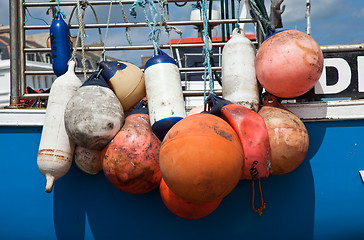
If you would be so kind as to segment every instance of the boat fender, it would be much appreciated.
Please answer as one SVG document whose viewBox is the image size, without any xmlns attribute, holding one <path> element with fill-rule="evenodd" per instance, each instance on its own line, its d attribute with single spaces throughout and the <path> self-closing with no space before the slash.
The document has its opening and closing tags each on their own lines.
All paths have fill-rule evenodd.
<svg viewBox="0 0 364 240">
<path fill-rule="evenodd" d="M 265 178 L 269 176 L 270 168 L 270 159 L 271 151 L 269 141 L 268 131 L 263 118 L 257 113 L 246 107 L 228 101 L 215 95 L 209 97 L 212 108 L 211 113 L 221 117 L 228 122 L 238 135 L 244 151 L 243 170 L 242 169 L 241 179 L 254 180 L 261 178 Z"/>
<path fill-rule="evenodd" d="M 159 156 L 161 141 L 156 137 L 151 128 L 147 108 L 142 108 L 142 105 L 138 105 L 125 119 L 125 123 L 121 129 L 114 138 L 102 151 L 103 159 L 103 170 L 106 177 L 115 187 L 125 192 L 135 194 L 143 194 L 151 191 L 158 187 L 161 179 L 161 174 L 159 166 Z"/>
<path fill-rule="evenodd" d="M 127 62 L 117 61 L 101 61 L 100 64 L 101 74 L 106 81 L 109 86 L 114 92 L 123 106 L 124 111 L 130 110 L 141 101 L 146 94 L 144 76 L 142 70 L 138 67 L 133 64 Z"/>
<path fill-rule="evenodd" d="M 271 150 L 271 174 L 279 175 L 289 173 L 298 167 L 304 160 L 308 150 L 309 144 L 309 136 L 305 126 L 299 118 L 282 106 L 274 96 L 268 94 L 264 101 L 264 105 L 258 113 L 262 116 L 266 124 L 268 131 Z"/>
<path fill-rule="evenodd" d="M 145 83 L 148 102 L 150 121 L 153 131 L 160 140 L 162 141 L 165 135 L 172 126 L 186 116 L 186 114 L 183 96 L 180 75 L 179 70 L 175 61 L 175 60 L 159 49 L 157 54 L 147 61 L 144 72 L 145 76 Z"/>
<path fill-rule="evenodd" d="M 64 74 L 58 77 L 53 83 L 50 92 L 40 143 L 37 160 L 38 167 L 41 173 L 45 176 L 47 181 L 45 191 L 49 193 L 51 192 L 55 181 L 66 174 L 71 166 L 75 144 L 67 135 L 64 124 L 64 114 L 67 103 L 71 97 L 75 94 L 77 90 L 82 84 L 79 78 L 74 74 L 75 65 L 75 61 L 70 61 L 68 65 L 68 71 Z"/>
<path fill-rule="evenodd" d="M 162 178 L 159 189 L 162 200 L 166 207 L 173 213 L 178 216 L 182 218 L 189 219 L 199 219 L 207 216 L 213 212 L 221 203 L 222 199 L 217 200 L 212 202 L 204 203 L 195 203 L 189 202 L 181 198 L 170 190 Z"/>
<path fill-rule="evenodd" d="M 64 117 L 65 127 L 69 137 L 79 146 L 92 150 L 102 150 L 114 136 L 115 136 L 122 126 L 124 122 L 124 112 L 121 104 L 115 94 L 108 86 L 97 70 L 88 79 L 77 91 L 73 97 L 69 101 L 66 107 Z"/>
<path fill-rule="evenodd" d="M 70 35 L 68 26 L 63 19 L 61 12 L 57 12 L 55 17 L 50 27 L 50 40 L 51 44 L 52 66 L 55 75 L 59 76 L 67 72 L 68 66 L 67 64 L 71 56 Z"/>
<path fill-rule="evenodd" d="M 163 179 L 171 190 L 180 197 L 187 201 L 195 203 L 200 203 L 213 202 L 223 198 L 232 191 L 239 181 L 242 169 L 244 154 L 238 136 L 227 122 L 220 118 L 208 113 L 202 113 L 189 116 L 176 123 L 168 132 L 164 139 L 160 152 L 160 167 Z"/>
<path fill-rule="evenodd" d="M 259 103 L 259 93 L 258 84 L 255 71 L 255 61 L 256 49 L 252 43 L 245 35 L 244 31 L 237 28 L 235 28 L 233 32 L 232 37 L 225 45 L 222 52 L 222 94 L 223 98 L 232 102 L 246 107 L 255 111 L 258 111 Z"/>
<path fill-rule="evenodd" d="M 99 150 L 91 150 L 77 145 L 74 152 L 74 158 L 75 162 L 79 169 L 86 173 L 93 175 L 95 175 L 99 173 L 102 169 L 101 151 Z"/>
<path fill-rule="evenodd" d="M 305 33 L 295 30 L 285 30 L 274 35 L 265 40 L 259 48 L 257 52 L 255 64 L 257 78 L 261 85 L 270 93 L 278 97 L 285 98 L 293 98 L 301 95 L 309 91 L 318 81 L 322 73 L 324 64 L 323 55 L 320 47 L 314 39 Z"/>
</svg>

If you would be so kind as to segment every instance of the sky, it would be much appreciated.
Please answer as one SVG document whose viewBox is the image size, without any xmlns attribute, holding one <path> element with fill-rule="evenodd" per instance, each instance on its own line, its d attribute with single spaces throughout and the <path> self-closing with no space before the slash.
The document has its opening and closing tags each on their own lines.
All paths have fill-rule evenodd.
<svg viewBox="0 0 364 240">
<path fill-rule="evenodd" d="M 352 44 L 364 44 L 364 0 L 311 0 L 311 36 L 321 45 Z M 295 29 L 306 33 L 306 0 L 285 0 L 282 5 L 286 5 L 282 18 L 284 29 Z M 108 51 L 107 55 L 120 59 L 129 61 L 137 65 L 141 63 L 141 56 L 149 56 L 153 54 L 153 50 L 136 51 Z M 106 28 L 102 32 L 102 39 L 106 42 L 106 46 L 124 45 L 128 45 L 125 35 L 125 29 L 110 29 L 105 40 Z M 190 2 L 183 7 L 178 7 L 173 3 L 169 3 L 169 13 L 170 21 L 189 20 L 190 13 L 193 9 Z M 33 17 L 44 19 L 49 25 L 52 21 L 51 16 L 46 14 L 47 8 L 36 7 L 28 9 L 31 16 L 27 14 L 28 20 L 26 25 L 44 25 L 44 22 Z M 148 39 L 148 35 L 150 31 L 148 28 L 132 28 L 130 33 L 133 45 L 152 45 Z M 0 24 L 9 25 L 9 0 L 0 0 Z M 119 23 L 123 22 L 120 5 L 113 5 L 110 15 L 110 23 Z M 96 13 L 98 18 L 101 23 L 107 23 L 109 11 L 109 6 L 95 6 Z M 124 5 L 127 16 L 130 22 L 145 22 L 144 14 L 141 7 L 137 7 L 137 17 L 133 18 L 129 13 L 130 5 Z M 97 29 L 87 29 L 86 33 L 88 37 L 85 40 L 86 43 L 92 43 L 101 42 Z M 186 27 L 178 27 L 183 33 L 183 38 L 192 37 L 197 37 L 197 31 L 191 26 Z M 95 23 L 95 18 L 90 8 L 86 8 L 84 23 Z M 160 40 L 160 44 L 165 44 L 169 41 L 166 32 L 162 30 Z M 61 10 L 66 13 L 67 17 L 66 22 L 68 22 L 71 11 L 73 7 L 61 7 Z M 221 29 L 218 25 L 213 32 L 213 36 L 221 36 Z M 220 1 L 215 1 L 212 9 L 220 11 Z M 251 24 L 246 24 L 246 32 L 250 32 L 255 27 Z M 268 14 L 271 0 L 264 0 Z M 46 0 L 28 0 L 25 2 L 49 2 Z M 26 34 L 34 34 L 45 31 L 27 31 Z M 171 38 L 179 38 L 178 34 L 172 31 Z M 77 20 L 74 16 L 71 22 L 76 24 Z M 70 32 L 76 36 L 76 28 Z"/>
</svg>

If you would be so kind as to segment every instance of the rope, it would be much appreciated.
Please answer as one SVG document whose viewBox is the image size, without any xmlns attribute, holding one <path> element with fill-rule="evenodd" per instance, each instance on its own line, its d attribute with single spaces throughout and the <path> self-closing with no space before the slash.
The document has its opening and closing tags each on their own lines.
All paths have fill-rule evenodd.
<svg viewBox="0 0 364 240">
<path fill-rule="evenodd" d="M 105 61 L 106 59 L 106 53 L 105 55 L 106 49 L 106 44 L 108 32 L 110 20 L 111 14 L 112 5 L 112 1 L 110 1 L 110 4 L 108 17 L 106 29 L 105 35 L 104 46 L 101 56 L 102 60 Z"/>
<path fill-rule="evenodd" d="M 195 6 L 194 4 L 194 7 L 200 9 L 200 15 L 201 19 L 203 22 L 203 27 L 201 35 L 201 37 L 204 43 L 203 49 L 202 53 L 204 57 L 204 61 L 203 63 L 205 68 L 204 73 L 204 103 L 206 100 L 206 82 L 207 76 L 209 79 L 209 87 L 210 89 L 209 96 L 214 94 L 214 84 L 211 67 L 211 61 L 212 43 L 210 38 L 208 34 L 209 27 L 208 26 L 207 5 L 207 0 L 202 0 L 200 4 L 199 0 Z"/>
<path fill-rule="evenodd" d="M 266 204 L 264 203 L 262 191 L 260 178 L 258 178 L 259 183 L 259 187 L 261 198 L 261 206 L 257 209 L 255 209 L 254 202 L 255 189 L 254 184 L 254 180 L 252 180 L 252 192 L 253 190 L 252 197 L 252 206 L 253 210 L 259 214 L 259 216 L 261 216 L 263 212 L 263 211 L 266 207 Z"/>
<path fill-rule="evenodd" d="M 28 22 L 29 21 L 28 17 L 26 13 L 28 13 L 29 16 L 34 19 L 42 21 L 47 25 L 49 25 L 44 19 L 35 17 L 32 16 L 28 8 L 24 6 L 24 7 L 26 11 L 25 15 L 26 21 L 25 19 L 24 24 Z M 23 5 L 25 5 L 26 2 L 24 1 Z"/>
<path fill-rule="evenodd" d="M 240 28 L 241 30 L 239 22 L 240 16 L 240 10 L 241 0 L 236 0 L 238 1 L 237 14 L 237 22 L 235 26 L 235 28 L 238 28 L 239 30 L 239 34 L 240 32 Z"/>
<path fill-rule="evenodd" d="M 80 35 L 81 43 L 82 52 L 83 68 L 84 74 L 84 78 L 85 82 L 87 80 L 86 69 L 85 56 L 84 41 L 84 37 L 86 37 L 84 24 L 83 23 L 83 19 L 81 11 L 81 7 L 80 0 L 77 0 L 77 6 L 78 16 L 79 30 L 78 35 Z"/>
<path fill-rule="evenodd" d="M 134 17 L 136 17 L 136 13 L 135 8 L 137 4 L 143 8 L 145 18 L 150 31 L 148 39 L 152 41 L 154 49 L 154 55 L 158 55 L 158 51 L 160 48 L 158 42 L 159 37 L 160 29 L 157 29 L 157 23 L 156 19 L 157 15 L 157 11 L 154 5 L 153 0 L 136 0 L 132 5 L 131 9 L 130 10 L 130 14 Z M 147 4 L 149 7 L 149 12 L 152 16 L 153 26 L 148 16 L 148 12 L 146 8 Z"/>
<path fill-rule="evenodd" d="M 119 4 L 121 8 L 122 14 L 123 19 L 125 23 L 129 23 L 129 21 L 125 13 L 123 5 L 121 0 L 119 0 Z M 125 30 L 126 38 L 130 46 L 132 45 L 132 41 L 129 33 L 129 27 L 126 27 Z"/>
<path fill-rule="evenodd" d="M 249 4 L 251 11 L 252 16 L 257 20 L 259 27 L 261 30 L 265 39 L 266 36 L 268 31 L 272 31 L 275 29 L 274 28 L 269 20 L 268 15 L 265 8 L 264 4 L 264 0 L 249 0 Z"/>
</svg>

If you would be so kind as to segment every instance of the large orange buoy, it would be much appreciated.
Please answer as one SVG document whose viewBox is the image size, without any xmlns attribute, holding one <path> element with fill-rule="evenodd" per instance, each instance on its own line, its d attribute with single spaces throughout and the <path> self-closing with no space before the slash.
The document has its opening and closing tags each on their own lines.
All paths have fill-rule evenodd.
<svg viewBox="0 0 364 240">
<path fill-rule="evenodd" d="M 106 177 L 115 187 L 127 193 L 140 194 L 146 193 L 158 187 L 161 179 L 161 175 L 159 167 L 159 152 L 161 144 L 160 140 L 156 137 L 152 131 L 146 109 L 146 113 L 135 112 L 130 115 L 125 119 L 125 124 L 110 143 L 105 148 L 103 151 L 103 170 Z"/>
<path fill-rule="evenodd" d="M 205 217 L 212 213 L 219 205 L 221 203 L 222 199 L 217 200 L 213 202 L 203 203 L 195 203 L 189 202 L 181 198 L 170 190 L 162 178 L 160 185 L 160 189 L 159 187 L 161 197 L 163 202 L 168 209 L 173 213 L 178 216 L 182 218 L 191 219 L 197 219 Z"/>
<path fill-rule="evenodd" d="M 318 81 L 322 73 L 324 64 L 322 51 L 316 41 L 308 35 L 302 32 L 295 30 L 287 30 L 278 33 L 265 40 L 259 48 L 257 52 L 255 65 L 257 77 L 262 86 L 270 93 L 276 96 L 284 98 L 291 98 L 299 96 L 310 90 Z"/>
<path fill-rule="evenodd" d="M 292 113 L 284 109 L 284 107 L 278 103 L 278 101 L 274 96 L 270 96 L 272 103 L 268 103 L 268 97 L 265 99 L 265 103 L 261 110 L 258 112 L 263 118 L 266 124 L 268 131 L 271 150 L 271 173 L 279 175 L 289 173 L 298 167 L 304 160 L 308 150 L 309 144 L 309 136 L 304 124 L 299 118 Z"/>
<path fill-rule="evenodd" d="M 215 201 L 224 197 L 231 192 L 239 181 L 242 169 L 243 150 L 237 135 L 231 127 L 225 121 L 220 118 L 210 114 L 194 114 L 180 121 L 170 129 L 163 141 L 160 153 L 160 167 L 163 178 L 170 189 L 180 197 L 190 202 L 202 203 Z"/>
</svg>

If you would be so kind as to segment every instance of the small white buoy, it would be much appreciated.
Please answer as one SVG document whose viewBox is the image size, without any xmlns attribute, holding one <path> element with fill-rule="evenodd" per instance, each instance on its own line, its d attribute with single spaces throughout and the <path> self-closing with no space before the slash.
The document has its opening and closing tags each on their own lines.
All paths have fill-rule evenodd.
<svg viewBox="0 0 364 240">
<path fill-rule="evenodd" d="M 145 66 L 145 81 L 149 112 L 152 129 L 156 136 L 162 141 L 169 129 L 176 123 L 186 116 L 185 106 L 183 96 L 180 75 L 179 70 L 175 61 L 165 53 L 163 51 L 159 50 L 157 55 L 148 60 Z"/>
<path fill-rule="evenodd" d="M 254 111 L 258 111 L 259 103 L 259 93 L 255 70 L 255 61 L 256 49 L 252 43 L 245 35 L 244 31 L 237 28 L 233 31 L 232 37 L 225 45 L 222 52 L 222 94 L 223 98 L 232 102 L 246 107 Z"/>
</svg>

